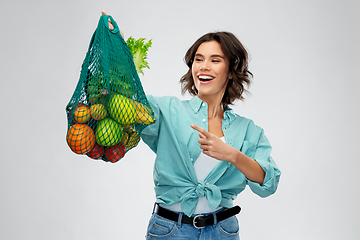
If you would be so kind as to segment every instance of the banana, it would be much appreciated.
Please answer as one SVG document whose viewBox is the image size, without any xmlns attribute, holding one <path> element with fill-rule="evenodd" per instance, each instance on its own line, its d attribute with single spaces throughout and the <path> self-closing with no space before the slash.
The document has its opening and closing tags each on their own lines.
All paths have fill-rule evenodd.
<svg viewBox="0 0 360 240">
<path fill-rule="evenodd" d="M 150 113 L 151 111 L 151 109 L 145 105 L 139 102 L 132 100 L 136 108 L 136 111 L 139 112 L 145 112 Z"/>
<path fill-rule="evenodd" d="M 134 104 L 136 109 L 136 117 L 135 121 L 140 124 L 150 124 L 155 122 L 155 119 L 149 114 L 153 111 L 150 108 L 143 104 L 139 102 L 132 100 Z"/>
<path fill-rule="evenodd" d="M 138 123 L 143 124 L 150 124 L 155 122 L 155 119 L 150 115 L 146 112 L 137 111 L 136 119 L 134 120 Z"/>
</svg>

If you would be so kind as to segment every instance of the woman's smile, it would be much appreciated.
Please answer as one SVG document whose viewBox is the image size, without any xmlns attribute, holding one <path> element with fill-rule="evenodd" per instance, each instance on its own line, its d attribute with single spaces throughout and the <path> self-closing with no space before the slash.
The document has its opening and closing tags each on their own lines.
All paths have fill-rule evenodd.
<svg viewBox="0 0 360 240">
<path fill-rule="evenodd" d="M 212 82 L 214 78 L 213 76 L 206 74 L 202 74 L 200 72 L 197 76 L 197 78 L 201 85 L 202 84 L 207 84 Z"/>
</svg>

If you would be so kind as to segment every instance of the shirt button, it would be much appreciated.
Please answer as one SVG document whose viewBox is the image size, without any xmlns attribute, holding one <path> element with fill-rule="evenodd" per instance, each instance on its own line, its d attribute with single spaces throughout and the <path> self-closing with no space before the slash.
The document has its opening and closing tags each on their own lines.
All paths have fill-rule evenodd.
<svg viewBox="0 0 360 240">
<path fill-rule="evenodd" d="M 193 158 L 191 158 L 191 161 L 193 161 Z"/>
<path fill-rule="evenodd" d="M 202 102 L 202 106 L 205 106 L 207 104 L 203 103 Z"/>
<path fill-rule="evenodd" d="M 229 144 L 231 145 L 232 144 L 230 140 Z"/>
<path fill-rule="evenodd" d="M 206 122 L 206 119 L 201 120 L 204 122 Z"/>
<path fill-rule="evenodd" d="M 197 111 L 199 109 L 197 108 L 194 110 Z"/>
</svg>

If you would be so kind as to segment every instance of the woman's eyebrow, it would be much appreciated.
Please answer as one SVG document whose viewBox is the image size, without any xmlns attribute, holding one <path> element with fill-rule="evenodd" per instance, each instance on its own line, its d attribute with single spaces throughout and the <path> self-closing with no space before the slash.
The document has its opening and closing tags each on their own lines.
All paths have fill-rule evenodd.
<svg viewBox="0 0 360 240">
<path fill-rule="evenodd" d="M 219 54 L 214 54 L 210 56 L 211 58 L 218 57 L 224 59 L 225 59 L 224 56 L 223 56 Z M 196 52 L 195 57 L 204 57 L 202 54 L 198 53 L 197 54 Z"/>
<path fill-rule="evenodd" d="M 225 57 L 221 55 L 217 54 L 212 55 L 210 56 L 214 58 L 215 57 L 216 57 L 220 58 L 225 59 Z"/>
</svg>

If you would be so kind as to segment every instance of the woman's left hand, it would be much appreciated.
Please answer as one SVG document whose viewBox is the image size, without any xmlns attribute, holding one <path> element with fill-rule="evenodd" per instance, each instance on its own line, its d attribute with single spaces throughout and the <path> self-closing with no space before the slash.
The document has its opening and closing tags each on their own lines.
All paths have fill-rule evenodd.
<svg viewBox="0 0 360 240">
<path fill-rule="evenodd" d="M 235 151 L 239 151 L 238 150 L 230 146 L 224 142 L 218 137 L 217 136 L 194 124 L 191 124 L 191 127 L 199 132 L 199 137 L 201 138 L 197 141 L 200 143 L 200 147 L 203 151 L 203 153 L 209 156 L 219 160 L 232 162 L 231 161 L 234 157 Z"/>
</svg>

